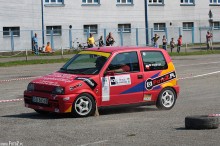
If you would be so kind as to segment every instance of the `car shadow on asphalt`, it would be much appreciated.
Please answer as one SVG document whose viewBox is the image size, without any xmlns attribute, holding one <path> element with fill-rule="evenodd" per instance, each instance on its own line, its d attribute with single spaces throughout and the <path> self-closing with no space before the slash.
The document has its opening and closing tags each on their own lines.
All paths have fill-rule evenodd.
<svg viewBox="0 0 220 146">
<path fill-rule="evenodd" d="M 133 113 L 155 111 L 160 111 L 156 108 L 143 106 L 141 107 L 125 107 L 109 108 L 99 109 L 99 116 L 105 115 L 122 114 Z M 11 115 L 5 115 L 0 117 L 13 118 L 18 118 L 35 119 L 40 119 L 38 120 L 46 119 L 44 120 L 51 119 L 61 119 L 68 118 L 72 118 L 74 117 L 70 114 L 61 114 L 55 113 L 41 114 L 34 112 L 30 112 L 32 113 L 23 113 Z"/>
<path fill-rule="evenodd" d="M 139 112 L 143 112 L 154 111 L 158 111 L 158 109 L 154 107 L 150 107 L 143 106 L 139 107 L 124 107 L 110 108 L 112 107 L 108 108 L 100 109 L 99 112 L 100 115 L 104 115 L 119 114 L 134 113 Z"/>
<path fill-rule="evenodd" d="M 67 114 L 59 114 L 55 113 L 43 114 L 39 114 L 35 112 L 31 112 L 33 113 L 23 113 L 19 114 L 9 115 L 2 116 L 2 117 L 13 118 L 19 118 L 34 119 L 41 119 L 39 120 L 46 119 L 44 120 L 51 119 L 58 119 L 67 118 L 71 118 L 71 115 Z"/>
</svg>

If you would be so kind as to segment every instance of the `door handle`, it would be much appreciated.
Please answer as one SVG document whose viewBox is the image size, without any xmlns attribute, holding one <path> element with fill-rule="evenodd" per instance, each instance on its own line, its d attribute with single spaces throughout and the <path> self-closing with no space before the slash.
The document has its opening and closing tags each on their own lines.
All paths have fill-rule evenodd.
<svg viewBox="0 0 220 146">
<path fill-rule="evenodd" d="M 138 77 L 137 75 L 138 79 L 142 79 L 143 77 L 143 75 L 138 75 Z"/>
</svg>

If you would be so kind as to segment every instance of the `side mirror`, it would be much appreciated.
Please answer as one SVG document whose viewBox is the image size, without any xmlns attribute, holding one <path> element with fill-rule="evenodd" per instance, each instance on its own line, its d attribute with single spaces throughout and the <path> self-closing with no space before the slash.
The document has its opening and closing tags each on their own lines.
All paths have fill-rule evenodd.
<svg viewBox="0 0 220 146">
<path fill-rule="evenodd" d="M 113 71 L 107 71 L 105 74 L 105 75 L 110 76 L 115 76 L 115 72 Z"/>
</svg>

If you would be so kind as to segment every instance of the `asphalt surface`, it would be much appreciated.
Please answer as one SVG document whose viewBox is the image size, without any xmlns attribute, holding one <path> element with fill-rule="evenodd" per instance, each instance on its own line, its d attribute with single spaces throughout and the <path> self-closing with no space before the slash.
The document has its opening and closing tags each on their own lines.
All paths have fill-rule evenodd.
<svg viewBox="0 0 220 146">
<path fill-rule="evenodd" d="M 220 114 L 220 89 L 220 55 L 205 55 L 203 56 L 196 56 L 172 57 L 174 63 L 176 67 L 177 73 L 179 80 L 178 82 L 181 88 L 181 91 L 174 108 L 168 111 L 160 111 L 154 106 L 147 106 L 100 110 L 100 116 L 84 118 L 73 118 L 69 115 L 58 115 L 54 114 L 43 116 L 36 113 L 32 110 L 24 107 L 23 101 L 14 101 L 0 102 L 0 146 L 8 144 L 18 144 L 27 146 L 34 145 L 48 146 L 69 145 L 87 146 L 108 145 L 126 145 L 155 146 L 174 146 L 178 145 L 185 146 L 193 145 L 216 146 L 220 143 L 219 137 L 220 133 L 220 128 L 209 130 L 186 130 L 184 121 L 186 116 L 193 115 L 204 115 L 216 113 Z M 44 65 L 33 65 L 14 67 L 0 68 L 0 101 L 19 99 L 23 98 L 23 92 L 26 88 L 28 83 L 35 77 L 47 74 L 57 70 L 63 65 L 61 64 L 46 64 Z"/>
</svg>

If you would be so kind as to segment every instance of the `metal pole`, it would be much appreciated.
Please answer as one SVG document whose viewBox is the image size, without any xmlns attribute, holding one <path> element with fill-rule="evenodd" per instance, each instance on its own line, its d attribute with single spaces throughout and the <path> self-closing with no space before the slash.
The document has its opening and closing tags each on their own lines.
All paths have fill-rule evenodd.
<svg viewBox="0 0 220 146">
<path fill-rule="evenodd" d="M 44 8 L 43 10 L 44 5 L 43 4 L 43 0 L 41 0 L 41 8 L 42 22 L 42 47 L 44 44 L 44 10 L 43 12 Z"/>
<path fill-rule="evenodd" d="M 120 34 L 121 46 L 123 46 L 123 36 L 122 29 L 120 29 Z"/>
<path fill-rule="evenodd" d="M 13 53 L 14 51 L 14 42 L 13 31 L 10 31 L 11 41 L 11 49 Z"/>
<path fill-rule="evenodd" d="M 52 29 L 51 32 L 51 39 L 50 37 L 51 41 L 51 45 L 52 51 L 54 51 L 54 47 L 53 34 L 54 33 Z"/>
<path fill-rule="evenodd" d="M 138 37 L 138 28 L 136 28 L 136 45 L 137 47 L 139 45 L 138 40 L 139 42 Z"/>
<path fill-rule="evenodd" d="M 106 29 L 104 29 L 104 42 L 106 46 L 106 35 L 107 37 Z"/>
<path fill-rule="evenodd" d="M 145 0 L 145 29 L 146 33 L 145 31 L 146 35 L 146 45 L 150 44 L 149 43 L 148 32 L 149 34 L 148 29 L 148 0 Z"/>
<path fill-rule="evenodd" d="M 69 46 L 71 50 L 73 47 L 72 35 L 72 31 L 70 27 L 69 32 Z"/>
</svg>

